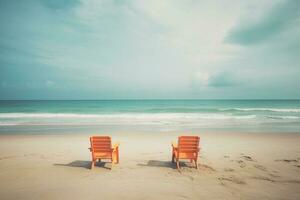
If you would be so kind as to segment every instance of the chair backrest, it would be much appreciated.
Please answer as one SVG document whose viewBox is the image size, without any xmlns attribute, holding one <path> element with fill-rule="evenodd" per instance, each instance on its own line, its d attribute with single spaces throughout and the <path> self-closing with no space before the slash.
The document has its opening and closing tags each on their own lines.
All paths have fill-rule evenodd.
<svg viewBox="0 0 300 200">
<path fill-rule="evenodd" d="M 112 152 L 111 138 L 108 136 L 93 136 L 91 137 L 90 138 L 91 148 L 92 152 L 96 153 L 99 152 Z"/>
<path fill-rule="evenodd" d="M 178 152 L 181 153 L 195 153 L 197 154 L 199 150 L 199 145 L 200 137 L 198 136 L 180 136 L 178 139 Z"/>
</svg>

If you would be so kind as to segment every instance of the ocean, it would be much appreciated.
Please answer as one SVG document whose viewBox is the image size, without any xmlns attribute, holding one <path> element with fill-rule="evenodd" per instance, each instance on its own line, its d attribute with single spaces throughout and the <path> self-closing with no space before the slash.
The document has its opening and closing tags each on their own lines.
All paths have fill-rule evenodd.
<svg viewBox="0 0 300 200">
<path fill-rule="evenodd" d="M 83 132 L 91 130 L 108 131 L 112 130 L 119 131 L 186 131 L 191 131 L 195 130 L 206 131 L 222 131 L 226 132 L 230 131 L 261 132 L 300 132 L 300 100 L 48 100 L 27 100 L 25 101 L 0 101 L 0 134 L 27 133 L 34 133 L 41 134 L 51 132 L 75 132 L 79 130 Z"/>
</svg>

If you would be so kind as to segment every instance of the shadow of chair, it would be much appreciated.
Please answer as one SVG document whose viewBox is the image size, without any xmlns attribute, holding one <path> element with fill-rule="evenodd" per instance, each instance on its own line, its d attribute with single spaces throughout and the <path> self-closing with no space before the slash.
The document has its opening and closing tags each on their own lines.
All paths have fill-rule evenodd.
<svg viewBox="0 0 300 200">
<path fill-rule="evenodd" d="M 136 165 L 140 166 L 155 167 L 169 168 L 176 169 L 176 165 L 170 161 L 166 161 L 154 160 L 149 160 L 146 164 L 142 163 L 139 163 Z M 184 167 L 184 166 L 188 166 L 184 163 L 180 164 Z"/>
<path fill-rule="evenodd" d="M 90 169 L 91 167 L 91 161 L 76 160 L 74 161 L 73 161 L 67 164 L 61 164 L 57 163 L 53 165 L 55 166 L 59 166 L 70 167 L 81 168 Z M 106 167 L 104 162 L 96 162 L 96 166 L 101 167 L 106 169 L 110 169 L 111 168 Z"/>
</svg>

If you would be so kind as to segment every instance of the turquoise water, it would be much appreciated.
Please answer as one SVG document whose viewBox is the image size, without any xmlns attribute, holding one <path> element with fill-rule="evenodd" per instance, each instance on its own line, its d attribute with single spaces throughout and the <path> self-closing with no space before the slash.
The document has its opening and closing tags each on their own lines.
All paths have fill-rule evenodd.
<svg viewBox="0 0 300 200">
<path fill-rule="evenodd" d="M 203 129 L 218 130 L 273 131 L 299 132 L 300 128 L 300 100 L 98 100 L 96 101 L 0 101 L 0 133 L 4 133 L 8 131 L 20 130 L 20 127 L 25 128 L 44 127 L 60 127 L 66 129 L 74 127 L 87 127 L 92 126 L 118 128 L 121 130 L 129 127 L 142 129 L 161 130 L 186 130 Z"/>
</svg>

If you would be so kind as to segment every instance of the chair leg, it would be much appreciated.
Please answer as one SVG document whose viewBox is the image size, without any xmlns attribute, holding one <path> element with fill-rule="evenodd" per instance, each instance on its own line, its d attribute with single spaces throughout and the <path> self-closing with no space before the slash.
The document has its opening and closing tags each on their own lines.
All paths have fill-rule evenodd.
<svg viewBox="0 0 300 200">
<path fill-rule="evenodd" d="M 111 168 L 110 169 L 112 170 L 115 160 L 112 158 L 111 161 Z"/>
<path fill-rule="evenodd" d="M 112 162 L 114 162 L 114 164 L 118 164 L 119 162 L 119 156 L 118 151 L 114 152 L 113 151 L 112 158 Z"/>
<path fill-rule="evenodd" d="M 118 165 L 119 161 L 119 152 L 117 148 L 116 157 L 116 162 Z"/>
<path fill-rule="evenodd" d="M 196 169 L 198 169 L 198 166 L 197 159 L 194 160 L 195 162 Z"/>
<path fill-rule="evenodd" d="M 175 158 L 174 160 L 175 156 L 173 151 L 172 153 L 172 163 L 174 163 L 174 162 Z"/>
<path fill-rule="evenodd" d="M 92 159 L 91 166 L 91 171 L 93 169 L 95 165 L 95 161 L 93 160 Z"/>
<path fill-rule="evenodd" d="M 176 160 L 177 169 L 180 173 L 179 159 Z"/>
</svg>

